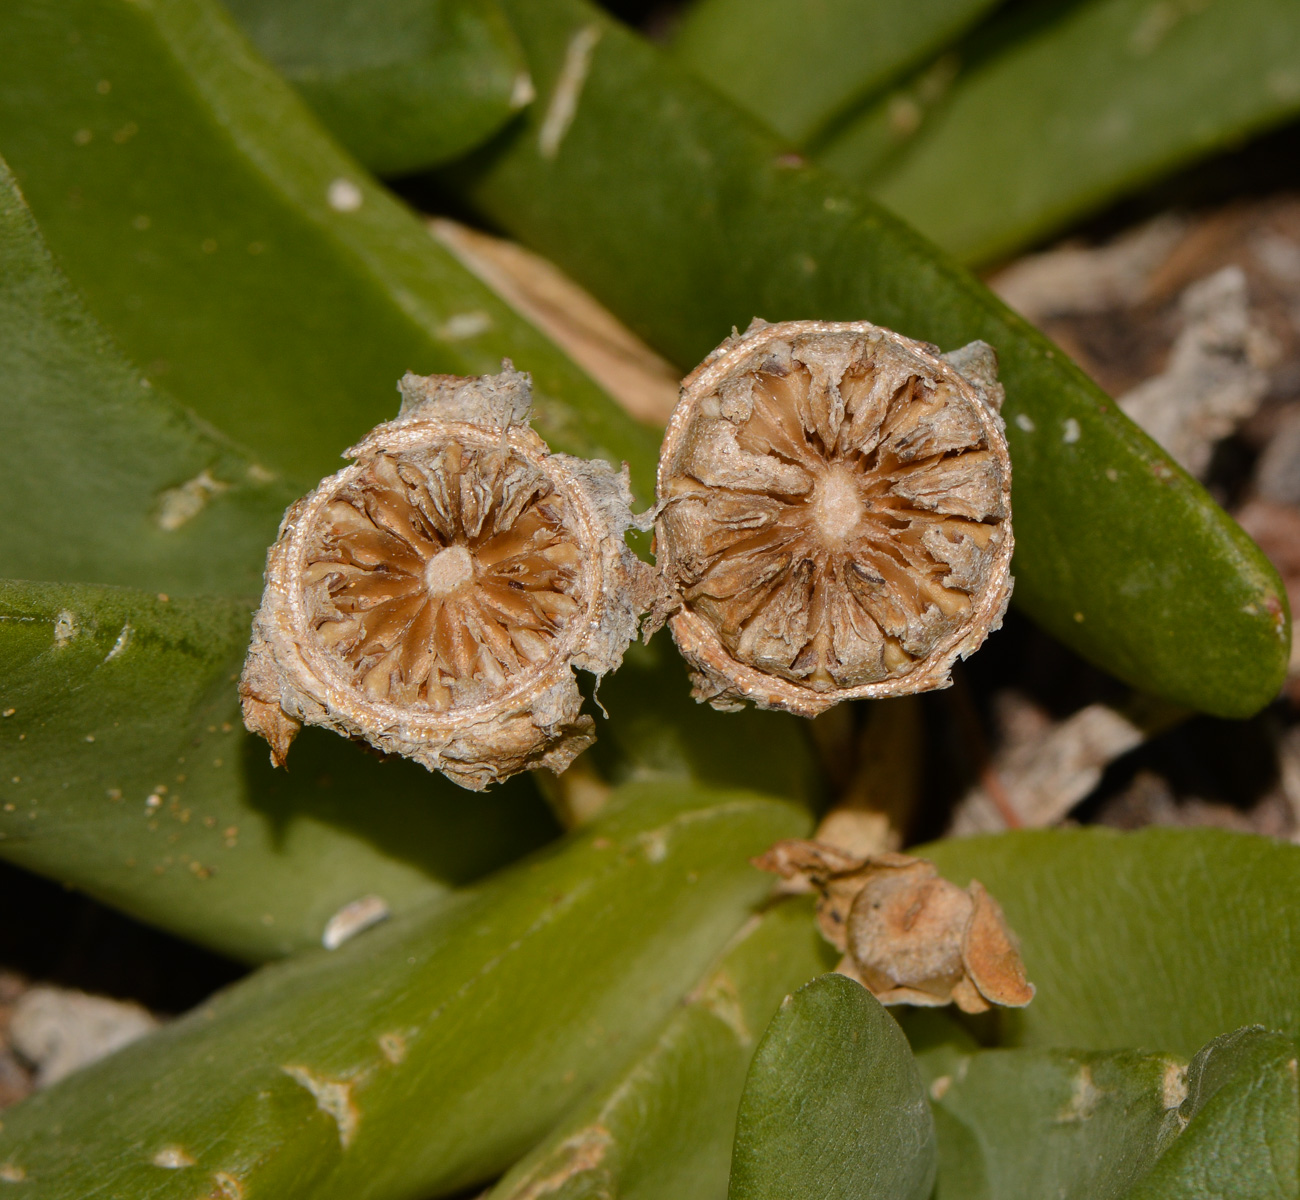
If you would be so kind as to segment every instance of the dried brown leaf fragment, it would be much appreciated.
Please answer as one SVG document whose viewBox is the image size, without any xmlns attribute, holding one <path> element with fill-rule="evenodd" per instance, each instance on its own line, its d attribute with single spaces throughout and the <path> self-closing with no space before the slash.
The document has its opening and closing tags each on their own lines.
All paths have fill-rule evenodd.
<svg viewBox="0 0 1300 1200">
<path fill-rule="evenodd" d="M 941 877 L 930 861 L 894 852 L 858 857 L 822 842 L 794 839 L 778 842 L 753 863 L 782 877 L 785 891 L 816 891 L 819 895 L 817 910 L 822 933 L 844 956 L 837 970 L 858 980 L 883 1003 L 942 1006 L 954 1002 L 964 1012 L 984 1012 L 994 1005 L 1021 1007 L 1033 1000 L 1034 986 L 1028 982 L 1014 937 L 998 904 L 977 880 L 964 889 Z"/>
<path fill-rule="evenodd" d="M 789 322 L 773 326 L 756 320 L 745 334 L 728 339 L 687 379 L 665 436 L 658 473 L 657 561 L 681 606 L 670 621 L 677 644 L 694 669 L 695 695 L 721 709 L 748 702 L 812 717 L 843 699 L 905 694 L 946 686 L 954 659 L 970 655 L 1001 621 L 1011 589 L 1010 465 L 998 410 L 1001 395 L 992 348 L 977 342 L 943 359 L 934 348 L 866 323 Z"/>
<path fill-rule="evenodd" d="M 656 576 L 627 547 L 623 536 L 633 522 L 627 478 L 605 464 L 552 453 L 528 425 L 530 378 L 506 364 L 498 376 L 406 376 L 400 384 L 401 413 L 346 453 L 356 460 L 291 508 L 268 555 L 265 592 L 240 686 L 246 726 L 270 742 L 273 762 L 281 765 L 301 724 L 317 724 L 418 762 L 476 790 L 527 768 L 543 766 L 558 772 L 594 740 L 591 718 L 583 714 L 573 666 L 601 675 L 615 668 L 657 592 Z"/>
</svg>

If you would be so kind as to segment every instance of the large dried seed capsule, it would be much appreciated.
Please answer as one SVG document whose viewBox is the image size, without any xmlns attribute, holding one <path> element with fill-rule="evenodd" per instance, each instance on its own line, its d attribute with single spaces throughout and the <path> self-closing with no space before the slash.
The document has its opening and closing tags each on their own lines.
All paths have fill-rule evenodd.
<svg viewBox="0 0 1300 1200">
<path fill-rule="evenodd" d="M 617 666 L 656 588 L 653 572 L 632 555 L 623 538 L 632 521 L 627 480 L 602 463 L 551 453 L 527 424 L 531 380 L 507 365 L 500 375 L 475 378 L 405 376 L 401 414 L 346 452 L 356 460 L 291 508 L 268 555 L 266 586 L 241 684 L 246 725 L 267 739 L 278 766 L 302 723 L 321 725 L 411 758 L 475 790 L 535 765 L 560 771 L 593 740 L 591 717 L 583 716 L 573 666 L 601 675 Z"/>
<path fill-rule="evenodd" d="M 936 349 L 866 323 L 793 322 L 771 325 L 756 321 L 745 334 L 725 341 L 686 381 L 666 434 L 659 466 L 656 552 L 660 568 L 682 604 L 670 623 L 679 648 L 694 667 L 695 695 L 722 709 L 747 701 L 811 717 L 843 699 L 897 695 L 946 686 L 954 658 L 972 653 L 1001 621 L 1011 589 L 1010 466 L 1000 416 L 993 350 L 979 342 L 941 358 Z"/>
</svg>

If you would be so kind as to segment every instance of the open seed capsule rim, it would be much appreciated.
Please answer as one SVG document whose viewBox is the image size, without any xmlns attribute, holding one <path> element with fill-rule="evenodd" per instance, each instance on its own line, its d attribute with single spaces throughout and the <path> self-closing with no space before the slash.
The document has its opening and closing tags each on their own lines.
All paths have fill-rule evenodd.
<svg viewBox="0 0 1300 1200">
<path fill-rule="evenodd" d="M 655 482 L 660 502 L 676 469 L 679 452 L 700 404 L 732 374 L 759 368 L 764 349 L 773 343 L 816 334 L 863 334 L 892 344 L 917 360 L 918 366 L 955 389 L 974 409 L 989 448 L 1001 464 L 1001 498 L 1006 514 L 998 527 L 1002 535 L 984 590 L 974 597 L 969 618 L 906 674 L 879 681 L 822 692 L 741 663 L 728 651 L 710 622 L 684 605 L 669 619 L 669 627 L 682 654 L 714 681 L 727 681 L 716 694 L 746 699 L 762 708 L 776 708 L 812 718 L 844 700 L 883 698 L 948 687 L 953 663 L 977 650 L 989 632 L 999 627 L 1011 592 L 1010 564 L 1014 548 L 1009 452 L 1001 420 L 974 385 L 938 354 L 936 348 L 869 322 L 834 322 L 807 320 L 769 324 L 756 322 L 747 331 L 723 342 L 682 382 L 679 400 L 666 427 Z M 656 521 L 657 540 L 663 545 L 662 521 Z"/>
<path fill-rule="evenodd" d="M 294 684 L 328 710 L 363 727 L 377 724 L 412 741 L 461 734 L 477 724 L 526 715 L 536 696 L 571 678 L 570 662 L 579 654 L 590 630 L 599 626 L 604 599 L 602 583 L 603 557 L 599 552 L 584 555 L 572 596 L 581 606 L 556 638 L 550 656 L 517 675 L 511 685 L 475 705 L 433 712 L 366 698 L 317 639 L 309 614 L 302 579 L 311 540 L 323 510 L 341 490 L 368 471 L 368 458 L 385 452 L 398 455 L 457 442 L 462 446 L 493 450 L 503 445 L 541 470 L 562 500 L 566 524 L 578 544 L 596 548 L 602 537 L 580 482 L 531 430 L 516 425 L 504 432 L 468 422 L 406 417 L 378 428 L 346 454 L 358 460 L 325 479 L 287 515 L 282 535 L 272 552 L 267 571 L 268 597 L 273 595 L 295 654 L 280 663 L 294 674 Z"/>
</svg>

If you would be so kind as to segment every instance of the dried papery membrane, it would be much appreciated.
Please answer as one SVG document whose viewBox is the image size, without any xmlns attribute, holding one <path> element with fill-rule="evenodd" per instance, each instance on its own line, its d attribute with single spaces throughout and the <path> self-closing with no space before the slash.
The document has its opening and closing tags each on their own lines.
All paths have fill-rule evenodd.
<svg viewBox="0 0 1300 1200">
<path fill-rule="evenodd" d="M 573 666 L 601 675 L 616 668 L 658 586 L 653 572 L 628 550 L 623 536 L 632 523 L 628 480 L 604 463 L 551 453 L 527 423 L 531 379 L 506 364 L 499 376 L 405 376 L 400 414 L 346 453 L 356 460 L 291 508 L 268 555 L 265 591 L 240 687 L 246 726 L 266 738 L 278 766 L 302 723 L 320 725 L 410 758 L 475 790 L 532 766 L 560 771 L 593 740 L 593 721 L 583 713 Z"/>
<path fill-rule="evenodd" d="M 930 861 L 892 852 L 860 858 L 823 842 L 793 839 L 778 843 L 753 863 L 782 877 L 786 892 L 817 891 L 821 933 L 845 956 L 836 969 L 862 982 L 882 1003 L 939 1006 L 954 1003 L 965 1012 L 982 1012 L 994 1005 L 1021 1007 L 1033 1000 L 1034 986 L 1028 982 L 1016 943 L 999 906 L 977 880 L 964 889 L 941 877 Z"/>
<path fill-rule="evenodd" d="M 678 646 L 694 668 L 695 695 L 723 709 L 749 701 L 811 717 L 843 699 L 897 695 L 946 686 L 954 659 L 971 654 L 1001 621 L 1011 589 L 1010 465 L 1000 417 L 995 355 L 981 342 L 941 358 L 934 348 L 866 323 L 790 322 L 771 326 L 757 320 L 744 335 L 727 340 L 686 381 L 666 434 L 658 471 L 657 561 L 681 603 L 670 624 Z"/>
</svg>

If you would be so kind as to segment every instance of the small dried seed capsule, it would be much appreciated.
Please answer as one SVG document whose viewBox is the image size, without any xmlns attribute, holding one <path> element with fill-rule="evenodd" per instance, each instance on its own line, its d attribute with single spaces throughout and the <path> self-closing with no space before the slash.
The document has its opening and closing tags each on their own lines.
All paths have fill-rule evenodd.
<svg viewBox="0 0 1300 1200">
<path fill-rule="evenodd" d="M 1016 941 L 997 902 L 977 880 L 964 889 L 941 877 L 930 861 L 894 852 L 859 857 L 824 842 L 795 839 L 778 842 L 752 862 L 784 878 L 783 892 L 818 892 L 818 920 L 823 936 L 844 955 L 836 970 L 860 981 L 884 1004 L 939 1006 L 955 1003 L 963 1012 L 985 1012 L 992 1006 L 1024 1007 L 1034 998 L 1035 987 L 1028 981 Z"/>
<path fill-rule="evenodd" d="M 866 323 L 792 322 L 772 325 L 756 321 L 744 335 L 727 340 L 686 380 L 665 437 L 659 465 L 656 552 L 660 568 L 682 604 L 670 623 L 679 648 L 694 667 L 695 696 L 729 709 L 745 701 L 810 717 L 847 698 L 897 695 L 946 686 L 954 658 L 971 654 L 1001 621 L 1011 589 L 1010 465 L 998 407 L 1002 398 L 992 349 L 978 342 L 944 358 L 933 348 Z"/>
<path fill-rule="evenodd" d="M 630 552 L 623 538 L 632 521 L 627 480 L 602 463 L 551 453 L 527 424 L 531 379 L 506 364 L 500 375 L 471 378 L 408 375 L 400 382 L 403 404 L 396 420 L 381 425 L 346 455 L 357 460 L 289 509 L 267 560 L 266 586 L 241 684 L 245 724 L 270 742 L 273 763 L 282 764 L 301 723 L 321 725 L 415 760 L 474 790 L 535 765 L 560 771 L 593 740 L 591 717 L 583 715 L 573 665 L 600 676 L 616 667 L 657 587 L 653 571 Z"/>
</svg>

